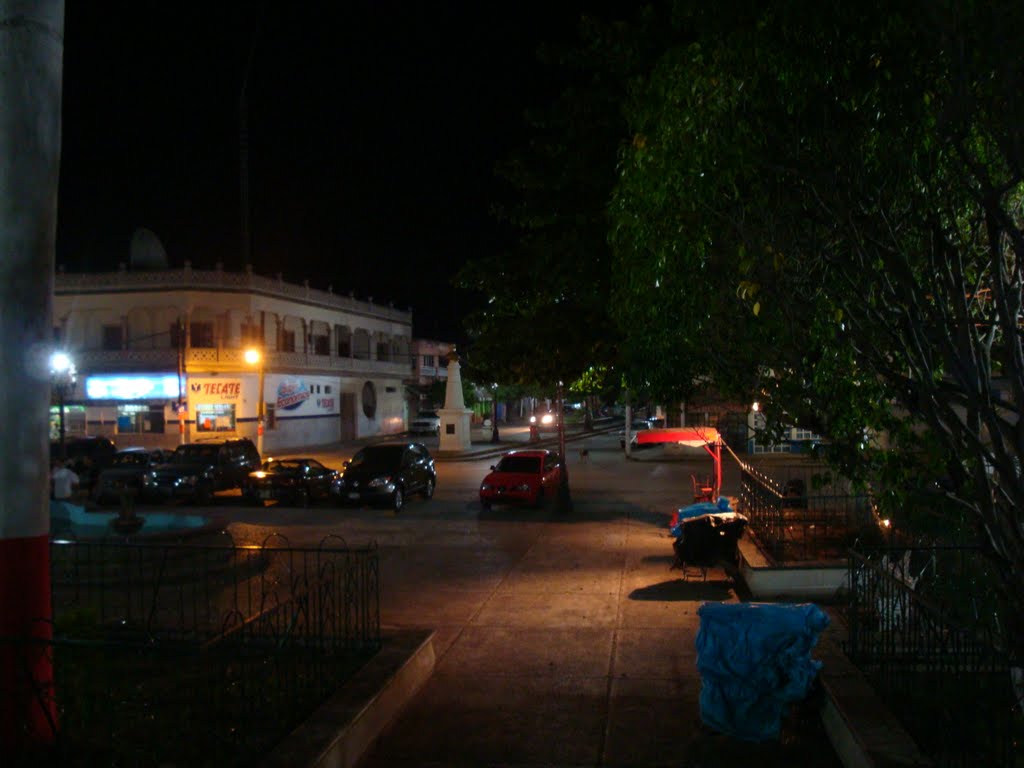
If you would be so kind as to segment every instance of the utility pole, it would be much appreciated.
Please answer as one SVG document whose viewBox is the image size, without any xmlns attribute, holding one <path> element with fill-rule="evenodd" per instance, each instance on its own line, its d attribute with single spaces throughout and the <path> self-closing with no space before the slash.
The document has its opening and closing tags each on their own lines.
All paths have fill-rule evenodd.
<svg viewBox="0 0 1024 768">
<path fill-rule="evenodd" d="M 57 196 L 60 162 L 64 19 L 64 0 L 0 0 L 0 307 L 0 382 L 4 395 L 0 402 L 0 422 L 5 430 L 0 445 L 0 638 L 0 755 L 19 756 L 56 741 L 58 722 L 53 666 L 49 523 L 49 415 L 51 399 L 48 352 L 52 349 Z"/>
</svg>

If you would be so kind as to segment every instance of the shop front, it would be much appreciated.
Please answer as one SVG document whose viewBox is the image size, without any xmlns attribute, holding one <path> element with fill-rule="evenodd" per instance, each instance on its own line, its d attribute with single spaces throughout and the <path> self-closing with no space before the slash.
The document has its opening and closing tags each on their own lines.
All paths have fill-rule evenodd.
<svg viewBox="0 0 1024 768">
<path fill-rule="evenodd" d="M 168 430 L 168 422 L 173 420 L 174 409 L 181 395 L 178 375 L 173 373 L 117 374 L 91 375 L 85 378 L 84 422 L 81 434 L 96 434 L 110 437 L 120 447 L 135 446 L 173 448 L 178 442 L 178 429 Z"/>
</svg>

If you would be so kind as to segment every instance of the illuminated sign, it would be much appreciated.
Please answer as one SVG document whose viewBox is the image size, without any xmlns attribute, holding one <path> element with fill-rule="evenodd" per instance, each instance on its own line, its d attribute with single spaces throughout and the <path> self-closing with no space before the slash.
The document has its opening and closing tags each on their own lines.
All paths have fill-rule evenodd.
<svg viewBox="0 0 1024 768">
<path fill-rule="evenodd" d="M 179 395 L 179 384 L 177 375 L 100 375 L 86 377 L 85 388 L 87 399 L 115 400 L 158 399 L 177 399 Z"/>
</svg>

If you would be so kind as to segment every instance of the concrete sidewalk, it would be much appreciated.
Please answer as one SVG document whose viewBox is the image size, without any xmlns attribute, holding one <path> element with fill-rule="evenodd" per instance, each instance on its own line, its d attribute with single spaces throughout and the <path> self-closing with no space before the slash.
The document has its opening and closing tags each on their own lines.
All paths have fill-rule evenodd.
<svg viewBox="0 0 1024 768">
<path fill-rule="evenodd" d="M 329 727 L 298 734 L 270 765 L 358 765 L 370 768 L 421 766 L 731 766 L 837 768 L 841 765 L 824 733 L 817 700 L 794 712 L 779 743 L 747 744 L 711 732 L 701 726 L 698 703 L 701 685 L 696 666 L 697 609 L 703 602 L 741 600 L 734 583 L 721 569 L 672 571 L 673 553 L 661 519 L 640 508 L 625 510 L 619 502 L 592 499 L 567 516 L 552 509 L 508 511 L 481 518 L 478 526 L 436 524 L 411 545 L 381 550 L 381 614 L 391 646 L 411 643 L 406 663 L 385 669 L 378 693 L 360 709 L 340 695 L 318 720 L 352 734 L 336 740 L 333 753 L 323 744 Z M 355 710 L 368 720 L 365 729 L 339 720 Z M 377 703 L 389 715 L 374 733 Z M 373 686 L 364 680 L 355 686 L 357 695 Z"/>
</svg>

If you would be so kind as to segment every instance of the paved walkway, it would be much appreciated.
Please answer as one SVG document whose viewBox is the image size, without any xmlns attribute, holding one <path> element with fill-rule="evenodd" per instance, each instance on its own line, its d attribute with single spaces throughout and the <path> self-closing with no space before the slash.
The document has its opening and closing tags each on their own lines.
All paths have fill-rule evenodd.
<svg viewBox="0 0 1024 768">
<path fill-rule="evenodd" d="M 721 570 L 685 574 L 671 569 L 672 551 L 661 521 L 641 510 L 591 499 L 566 517 L 551 509 L 496 514 L 474 529 L 441 526 L 414 545 L 382 551 L 382 618 L 386 627 L 434 627 L 437 661 L 434 674 L 362 761 L 365 768 L 424 766 L 753 766 L 839 767 L 812 704 L 794 713 L 779 743 L 745 744 L 707 731 L 700 723 L 698 701 L 701 685 L 696 666 L 697 609 L 705 601 L 738 601 L 735 586 Z"/>
</svg>

